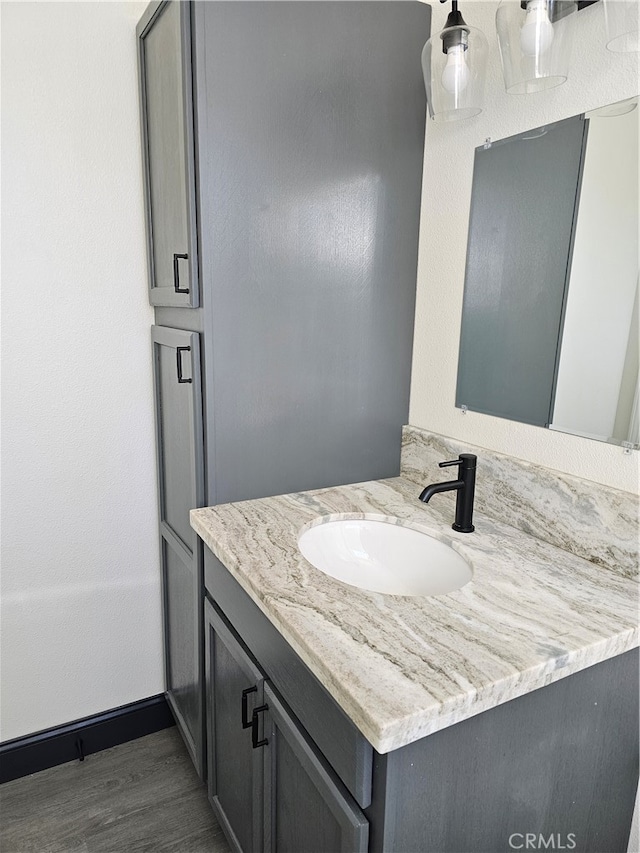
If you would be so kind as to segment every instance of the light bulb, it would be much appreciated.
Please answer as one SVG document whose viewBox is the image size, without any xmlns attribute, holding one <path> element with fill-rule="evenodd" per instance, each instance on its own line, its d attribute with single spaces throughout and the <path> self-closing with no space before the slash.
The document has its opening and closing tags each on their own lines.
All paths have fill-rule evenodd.
<svg viewBox="0 0 640 853">
<path fill-rule="evenodd" d="M 442 85 L 445 90 L 451 94 L 455 94 L 464 90 L 468 84 L 470 77 L 470 71 L 465 59 L 465 49 L 463 44 L 451 46 L 447 52 L 447 61 L 441 79 Z"/>
<path fill-rule="evenodd" d="M 520 34 L 520 43 L 523 55 L 534 56 L 545 53 L 550 47 L 554 38 L 554 29 L 548 15 L 547 0 L 531 0 L 527 4 L 525 21 Z"/>
</svg>

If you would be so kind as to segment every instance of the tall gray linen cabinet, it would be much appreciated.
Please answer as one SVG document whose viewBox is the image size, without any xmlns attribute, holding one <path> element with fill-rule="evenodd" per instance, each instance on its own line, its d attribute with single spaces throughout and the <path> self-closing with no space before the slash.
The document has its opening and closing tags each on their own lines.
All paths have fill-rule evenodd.
<svg viewBox="0 0 640 853">
<path fill-rule="evenodd" d="M 167 698 L 199 773 L 203 776 L 203 555 L 187 518 L 190 508 L 398 475 L 402 427 L 408 416 L 425 112 L 420 53 L 429 35 L 431 8 L 421 2 L 268 2 L 169 2 L 151 3 L 138 26 L 143 165 L 146 195 L 150 300 L 156 311 L 152 334 L 155 384 Z"/>
</svg>

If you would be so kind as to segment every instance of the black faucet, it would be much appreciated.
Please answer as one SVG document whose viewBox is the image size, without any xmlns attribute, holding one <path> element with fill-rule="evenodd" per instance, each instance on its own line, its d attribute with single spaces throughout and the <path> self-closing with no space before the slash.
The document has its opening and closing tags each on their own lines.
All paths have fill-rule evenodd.
<svg viewBox="0 0 640 853">
<path fill-rule="evenodd" d="M 470 533 L 475 530 L 472 522 L 477 456 L 462 452 L 457 460 L 438 463 L 440 468 L 459 465 L 459 476 L 457 480 L 431 484 L 426 487 L 419 496 L 421 501 L 428 503 L 432 496 L 437 493 L 454 490 L 458 491 L 456 503 L 455 521 L 452 527 L 457 532 Z"/>
</svg>

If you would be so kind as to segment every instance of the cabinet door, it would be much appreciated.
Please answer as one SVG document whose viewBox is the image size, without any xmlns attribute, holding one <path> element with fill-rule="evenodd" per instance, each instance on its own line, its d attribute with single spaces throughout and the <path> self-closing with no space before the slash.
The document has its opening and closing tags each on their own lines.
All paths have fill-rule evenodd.
<svg viewBox="0 0 640 853">
<path fill-rule="evenodd" d="M 202 558 L 196 535 L 189 525 L 189 510 L 204 505 L 203 445 L 199 342 L 197 333 L 154 326 L 152 332 L 155 393 L 157 454 L 162 568 L 166 695 L 198 772 L 203 775 L 204 720 L 202 682 L 203 664 L 201 648 L 202 614 Z"/>
<path fill-rule="evenodd" d="M 199 335 L 192 332 L 153 325 L 152 331 L 155 390 L 160 525 L 163 536 L 174 537 L 193 555 L 197 537 L 189 522 L 189 510 L 204 505 L 203 435 Z"/>
<path fill-rule="evenodd" d="M 205 599 L 205 625 L 208 789 L 209 799 L 229 839 L 240 852 L 256 853 L 262 849 L 262 774 L 263 750 L 252 748 L 251 721 L 253 710 L 263 704 L 263 676 L 228 624 L 209 601 Z"/>
<path fill-rule="evenodd" d="M 138 26 L 139 66 L 142 140 L 146 202 L 150 303 L 159 306 L 194 307 L 198 305 L 195 229 L 195 200 L 190 30 L 190 3 L 171 0 L 150 7 Z"/>
<path fill-rule="evenodd" d="M 201 585 L 198 559 L 187 552 L 181 544 L 171 537 L 161 536 L 164 646 L 166 697 L 199 776 L 204 779 L 204 723 L 202 677 L 201 632 L 202 628 L 201 609 Z"/>
<path fill-rule="evenodd" d="M 264 732 L 258 732 L 267 742 L 264 746 L 264 797 L 265 829 L 264 850 L 272 853 L 366 853 L 368 846 L 368 821 L 335 774 L 313 747 L 307 736 L 267 684 L 264 685 L 264 702 L 268 709 L 264 713 Z"/>
</svg>

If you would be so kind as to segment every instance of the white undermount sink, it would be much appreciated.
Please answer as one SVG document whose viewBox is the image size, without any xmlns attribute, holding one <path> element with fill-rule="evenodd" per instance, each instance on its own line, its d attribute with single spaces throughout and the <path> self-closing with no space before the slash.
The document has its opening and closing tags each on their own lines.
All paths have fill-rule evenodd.
<svg viewBox="0 0 640 853">
<path fill-rule="evenodd" d="M 444 594 L 463 587 L 472 579 L 473 572 L 468 562 L 452 547 L 422 531 L 404 526 L 398 519 L 390 518 L 371 519 L 338 517 L 303 527 L 298 536 L 298 548 L 308 562 L 324 573 L 344 583 L 374 592 L 406 596 L 420 596 Z"/>
</svg>

